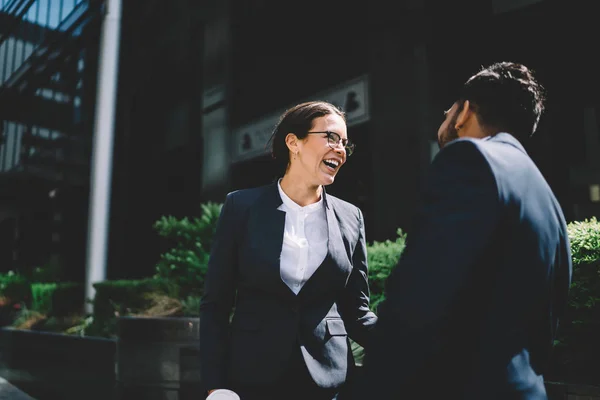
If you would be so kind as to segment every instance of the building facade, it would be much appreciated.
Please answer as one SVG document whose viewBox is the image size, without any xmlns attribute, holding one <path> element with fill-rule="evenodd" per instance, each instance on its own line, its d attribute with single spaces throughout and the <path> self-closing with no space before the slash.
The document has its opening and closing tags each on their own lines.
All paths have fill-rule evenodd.
<svg viewBox="0 0 600 400">
<path fill-rule="evenodd" d="M 368 240 L 383 240 L 394 237 L 397 227 L 410 231 L 420 183 L 427 166 L 437 150 L 436 135 L 444 110 L 450 107 L 458 87 L 483 65 L 504 60 L 522 62 L 534 69 L 548 91 L 548 108 L 538 132 L 526 147 L 550 183 L 570 220 L 590 217 L 600 211 L 598 162 L 600 155 L 597 115 L 599 82 L 594 69 L 599 66 L 590 49 L 597 35 L 590 1 L 515 0 L 461 1 L 450 2 L 434 0 L 407 1 L 391 3 L 377 0 L 362 3 L 306 1 L 296 8 L 286 8 L 280 2 L 267 0 L 248 2 L 232 0 L 207 23 L 205 43 L 215 49 L 206 53 L 203 106 L 204 120 L 203 130 L 204 146 L 203 194 L 213 199 L 223 199 L 226 191 L 272 182 L 271 162 L 264 148 L 278 115 L 287 107 L 307 99 L 327 99 L 343 107 L 349 116 L 349 135 L 357 144 L 357 150 L 343 168 L 329 190 L 362 208 L 365 215 Z M 577 28 L 568 31 L 555 28 L 567 21 Z"/>
<path fill-rule="evenodd" d="M 151 225 L 163 215 L 196 215 L 203 201 L 222 201 L 229 191 L 273 182 L 273 170 L 266 144 L 279 115 L 288 107 L 305 100 L 324 99 L 339 105 L 348 115 L 348 134 L 358 146 L 328 191 L 361 207 L 365 216 L 368 241 L 392 239 L 398 228 L 411 232 L 420 183 L 437 148 L 436 132 L 460 85 L 483 65 L 504 60 L 522 62 L 533 68 L 548 90 L 548 107 L 538 132 L 526 146 L 553 188 L 569 221 L 600 214 L 600 203 L 599 64 L 593 51 L 598 35 L 591 0 L 422 0 L 350 2 L 340 0 L 289 2 L 270 0 L 129 0 L 123 2 L 122 29 L 114 150 L 108 266 L 108 278 L 149 276 L 164 245 Z M 47 262 L 54 253 L 68 259 L 73 277 L 83 277 L 88 208 L 89 168 L 93 130 L 99 27 L 103 3 L 99 0 L 0 0 L 0 112 L 3 140 L 0 150 L 0 236 L 0 264 L 4 269 Z M 57 11 L 69 3 L 72 10 Z M 558 29 L 568 23 L 570 29 Z"/>
<path fill-rule="evenodd" d="M 11 270 L 27 271 L 40 266 L 61 267 L 66 278 L 81 280 L 84 274 L 85 236 L 87 217 L 88 180 L 92 130 L 90 122 L 95 96 L 95 66 L 97 62 L 98 23 L 101 11 L 101 2 L 90 0 L 38 0 L 32 1 L 2 0 L 0 11 L 0 123 L 2 138 L 0 150 L 0 269 L 4 272 Z"/>
</svg>

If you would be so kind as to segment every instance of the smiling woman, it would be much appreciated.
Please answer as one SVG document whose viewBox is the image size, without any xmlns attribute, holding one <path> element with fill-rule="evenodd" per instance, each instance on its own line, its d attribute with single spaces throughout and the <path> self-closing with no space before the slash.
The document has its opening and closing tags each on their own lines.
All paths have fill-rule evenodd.
<svg viewBox="0 0 600 400">
<path fill-rule="evenodd" d="M 326 192 L 325 187 L 332 184 L 355 147 L 348 138 L 345 114 L 332 104 L 320 100 L 298 104 L 286 111 L 280 118 L 270 139 L 271 153 L 279 178 L 271 184 L 229 193 L 221 212 L 209 262 L 200 314 L 200 342 L 201 376 L 207 392 L 222 389 L 234 390 L 245 400 L 285 398 L 290 400 L 299 399 L 330 400 L 334 398 L 353 375 L 355 366 L 349 338 L 366 347 L 370 329 L 378 318 L 370 311 L 364 217 L 359 208 Z M 235 309 L 231 321 L 229 317 L 235 301 Z"/>
</svg>

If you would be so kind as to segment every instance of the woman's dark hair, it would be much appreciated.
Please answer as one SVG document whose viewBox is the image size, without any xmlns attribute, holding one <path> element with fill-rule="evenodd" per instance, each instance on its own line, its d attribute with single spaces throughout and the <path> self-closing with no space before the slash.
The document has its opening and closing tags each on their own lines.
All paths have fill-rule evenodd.
<svg viewBox="0 0 600 400">
<path fill-rule="evenodd" d="M 311 101 L 298 104 L 284 112 L 281 116 L 267 144 L 270 148 L 271 155 L 276 164 L 278 177 L 284 176 L 290 161 L 290 153 L 285 141 L 286 137 L 289 133 L 294 133 L 299 140 L 304 139 L 313 126 L 313 120 L 317 118 L 332 114 L 339 115 L 345 121 L 345 113 L 333 104 L 323 101 Z"/>
</svg>

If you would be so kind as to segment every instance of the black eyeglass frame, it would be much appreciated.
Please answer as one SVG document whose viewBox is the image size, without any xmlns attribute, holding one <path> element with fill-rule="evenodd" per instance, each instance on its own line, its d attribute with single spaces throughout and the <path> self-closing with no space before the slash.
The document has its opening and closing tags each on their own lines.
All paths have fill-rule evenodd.
<svg viewBox="0 0 600 400">
<path fill-rule="evenodd" d="M 341 143 L 345 150 L 347 158 L 352 155 L 356 147 L 354 143 L 349 139 L 342 139 L 340 135 L 335 132 L 329 131 L 310 131 L 306 134 L 326 134 L 328 146 L 333 149 L 339 144 Z"/>
</svg>

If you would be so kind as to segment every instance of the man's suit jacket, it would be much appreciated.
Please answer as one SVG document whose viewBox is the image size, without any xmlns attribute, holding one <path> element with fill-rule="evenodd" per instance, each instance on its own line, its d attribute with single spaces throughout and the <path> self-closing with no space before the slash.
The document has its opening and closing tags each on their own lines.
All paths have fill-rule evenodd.
<svg viewBox="0 0 600 400">
<path fill-rule="evenodd" d="M 485 139 L 459 139 L 444 147 L 432 162 L 430 173 L 425 183 L 414 232 L 408 234 L 406 251 L 386 282 L 386 299 L 378 309 L 378 322 L 364 360 L 363 377 L 353 399 L 514 399 L 547 399 L 542 375 L 549 359 L 559 319 L 565 310 L 572 269 L 566 225 L 560 206 L 547 183 L 522 146 L 512 135 L 501 133 Z"/>
<path fill-rule="evenodd" d="M 200 313 L 200 350 L 202 382 L 205 389 L 226 388 L 232 383 L 255 385 L 273 383 L 283 373 L 292 352 L 299 342 L 310 374 L 319 386 L 330 388 L 339 386 L 345 380 L 349 367 L 355 366 L 349 344 L 348 337 L 365 346 L 369 330 L 376 320 L 376 316 L 369 309 L 369 294 L 365 232 L 362 214 L 358 208 L 333 196 L 323 193 L 328 225 L 328 253 L 324 261 L 296 295 L 282 280 L 280 274 L 280 262 L 286 213 L 277 209 L 282 203 L 276 183 L 261 187 L 236 191 L 227 195 L 218 224 L 212 247 Z M 232 308 L 236 309 L 230 322 Z"/>
</svg>

